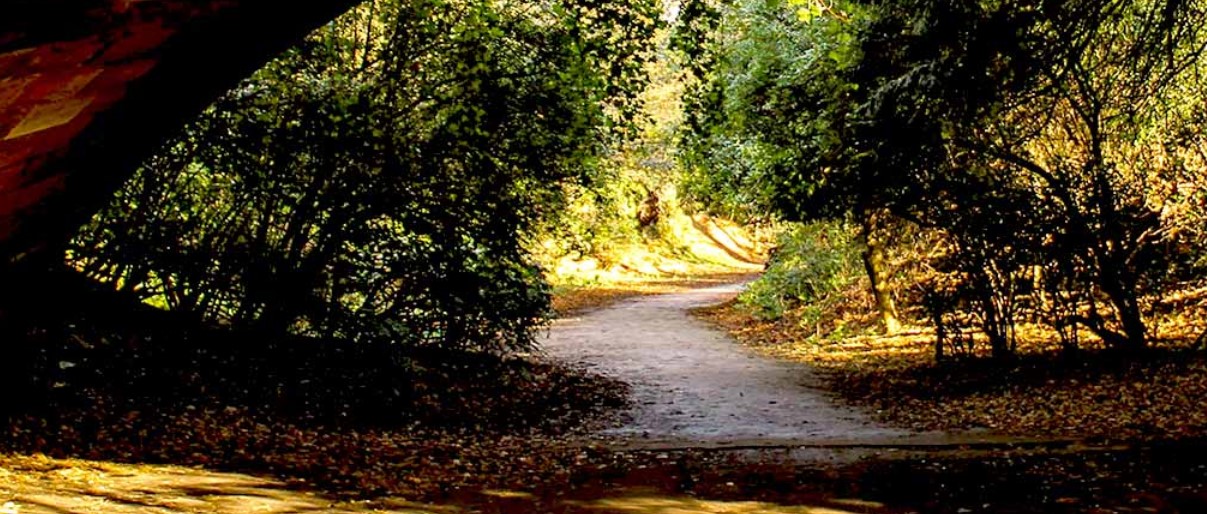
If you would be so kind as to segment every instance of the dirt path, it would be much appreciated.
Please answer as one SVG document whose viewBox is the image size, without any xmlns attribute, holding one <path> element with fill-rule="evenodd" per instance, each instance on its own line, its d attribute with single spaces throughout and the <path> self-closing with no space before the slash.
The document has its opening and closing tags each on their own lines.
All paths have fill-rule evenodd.
<svg viewBox="0 0 1207 514">
<path fill-rule="evenodd" d="M 632 300 L 557 322 L 543 346 L 552 357 L 581 364 L 632 384 L 635 405 L 623 425 L 604 434 L 635 442 L 690 442 L 703 445 L 814 444 L 888 444 L 920 436 L 874 423 L 866 413 L 838 405 L 832 397 L 817 387 L 819 380 L 813 371 L 799 364 L 770 360 L 743 349 L 725 334 L 690 316 L 691 309 L 723 302 L 740 292 L 742 283 Z"/>
</svg>

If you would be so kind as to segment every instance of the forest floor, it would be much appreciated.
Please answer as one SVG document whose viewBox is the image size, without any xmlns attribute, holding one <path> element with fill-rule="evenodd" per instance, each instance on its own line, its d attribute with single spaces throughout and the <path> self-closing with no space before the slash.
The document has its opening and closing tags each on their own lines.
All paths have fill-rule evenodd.
<svg viewBox="0 0 1207 514">
<path fill-rule="evenodd" d="M 667 236 L 650 241 L 618 245 L 606 252 L 605 256 L 553 257 L 546 256 L 540 259 L 549 272 L 547 277 L 554 288 L 553 307 L 560 318 L 612 305 L 632 298 L 685 292 L 705 287 L 749 281 L 761 273 L 768 248 L 767 235 L 757 235 L 751 230 L 720 218 L 684 214 L 675 210 L 665 221 Z"/>
<path fill-rule="evenodd" d="M 170 389 L 123 400 L 120 389 L 87 388 L 84 403 L 59 402 L 52 411 L 34 411 L 14 419 L 4 437 L 0 466 L 0 513 L 362 513 L 622 513 L 645 514 L 741 513 L 1202 512 L 1207 508 L 1207 444 L 1109 446 L 1066 442 L 905 441 L 863 412 L 838 406 L 811 385 L 807 369 L 753 356 L 714 331 L 710 343 L 684 342 L 635 321 L 642 319 L 689 324 L 684 330 L 708 330 L 687 316 L 689 308 L 725 298 L 733 289 L 711 287 L 697 292 L 630 300 L 581 315 L 554 328 L 576 339 L 574 323 L 589 322 L 632 327 L 611 339 L 635 346 L 688 344 L 701 367 L 710 362 L 737 366 L 649 373 L 649 382 L 617 380 L 636 359 L 592 358 L 589 350 L 551 347 L 550 353 L 600 363 L 598 373 L 545 358 L 520 362 L 440 365 L 448 356 L 411 363 L 432 368 L 418 377 L 434 390 L 419 394 L 407 405 L 428 413 L 403 423 L 356 409 L 357 395 L 343 397 L 349 419 L 309 418 L 232 404 L 249 379 L 236 372 L 238 360 L 204 361 L 227 374 L 220 380 L 194 378 L 206 391 Z M 854 431 L 860 439 L 840 441 L 806 428 L 795 434 L 774 411 L 781 407 L 804 417 L 822 414 L 833 431 Z M 272 374 L 270 362 L 254 368 L 278 381 L 283 405 L 303 382 Z M 665 408 L 668 402 L 631 401 L 652 394 L 667 394 L 684 408 L 683 414 Z M 703 389 L 651 393 L 661 387 L 685 379 Z M 683 361 L 673 352 L 648 361 L 671 369 Z M 769 389 L 743 370 L 767 370 L 772 376 Z M 743 424 L 708 417 L 732 414 L 752 421 L 753 433 Z M 329 388 L 353 376 L 313 377 Z M 720 439 L 697 430 L 718 423 Z M 117 382 L 125 382 L 123 369 L 107 368 Z M 796 370 L 804 384 L 779 373 L 784 369 Z M 70 381 L 56 391 L 78 387 Z"/>
<path fill-rule="evenodd" d="M 1090 347 L 1075 354 L 1061 353 L 1056 343 L 1035 327 L 1023 327 L 1018 359 L 1001 363 L 981 355 L 967 356 L 941 364 L 935 363 L 932 331 L 915 328 L 894 336 L 876 335 L 873 330 L 820 338 L 792 312 L 780 320 L 760 320 L 732 302 L 697 311 L 699 316 L 723 328 L 752 351 L 771 358 L 808 365 L 820 373 L 826 388 L 836 392 L 848 403 L 865 408 L 881 422 L 913 429 L 946 431 L 978 429 L 1024 437 L 1063 438 L 1125 443 L 1207 438 L 1207 412 L 1202 403 L 1207 394 L 1207 354 L 1193 343 L 1201 331 L 1202 311 L 1165 324 L 1157 347 L 1146 354 L 1123 356 Z"/>
</svg>

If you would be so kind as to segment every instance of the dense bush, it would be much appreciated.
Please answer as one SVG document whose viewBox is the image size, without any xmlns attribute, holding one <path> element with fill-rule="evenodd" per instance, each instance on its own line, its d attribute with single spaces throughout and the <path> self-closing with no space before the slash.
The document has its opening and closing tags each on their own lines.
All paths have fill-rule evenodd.
<svg viewBox="0 0 1207 514">
<path fill-rule="evenodd" d="M 566 185 L 563 190 L 566 200 L 565 208 L 545 212 L 532 234 L 541 246 L 538 251 L 546 257 L 594 258 L 604 262 L 631 245 L 662 246 L 670 242 L 665 222 L 676 208 L 676 187 L 680 180 L 680 173 L 674 156 L 682 113 L 681 105 L 682 85 L 681 72 L 675 67 L 668 47 L 669 31 L 663 29 L 656 34 L 654 57 L 645 65 L 651 84 L 636 98 L 640 107 L 634 133 L 614 146 L 597 162 L 590 182 Z"/>
<path fill-rule="evenodd" d="M 555 1 L 536 9 L 529 2 L 458 0 L 374 0 L 339 19 L 226 95 L 147 163 L 74 242 L 68 260 L 89 275 L 167 309 L 190 314 L 200 320 L 273 334 L 295 334 L 347 340 L 382 340 L 402 344 L 503 351 L 529 346 L 549 307 L 540 272 L 521 248 L 521 234 L 548 212 L 561 209 L 563 185 L 589 180 L 602 150 L 634 112 L 633 98 L 642 85 L 644 49 L 656 23 L 657 8 L 652 2 L 597 6 L 594 2 Z"/>
<path fill-rule="evenodd" d="M 921 230 L 942 234 L 940 255 L 918 255 L 947 278 L 930 293 L 931 306 L 968 311 L 998 357 L 1009 357 L 1015 346 L 1015 325 L 1025 318 L 1049 325 L 1071 347 L 1084 329 L 1107 347 L 1131 352 L 1150 346 L 1152 318 L 1162 295 L 1188 276 L 1207 245 L 1199 228 L 1205 212 L 1203 108 L 1207 101 L 1202 79 L 1207 64 L 1207 2 L 1081 1 L 1068 2 L 895 0 L 884 2 L 741 1 L 693 0 L 686 5 L 682 45 L 697 77 L 686 157 L 702 192 L 719 204 L 756 204 L 794 220 L 860 218 L 876 234 L 868 214 L 908 221 Z M 872 286 L 883 283 L 869 264 Z"/>
<path fill-rule="evenodd" d="M 842 222 L 817 222 L 812 224 L 798 225 L 784 231 L 779 238 L 774 255 L 768 265 L 765 274 L 740 296 L 739 300 L 761 318 L 774 319 L 783 316 L 786 310 L 803 305 L 809 306 L 816 310 L 824 310 L 864 275 L 859 255 L 862 249 L 854 230 Z M 809 322 L 810 315 L 803 322 Z"/>
</svg>

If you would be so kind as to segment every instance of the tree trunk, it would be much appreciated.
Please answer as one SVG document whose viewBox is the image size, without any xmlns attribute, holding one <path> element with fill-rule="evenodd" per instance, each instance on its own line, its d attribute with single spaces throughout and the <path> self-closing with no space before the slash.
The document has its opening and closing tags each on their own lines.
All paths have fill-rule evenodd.
<svg viewBox="0 0 1207 514">
<path fill-rule="evenodd" d="M 1120 272 L 1105 269 L 1102 275 L 1101 286 L 1117 313 L 1124 337 L 1115 344 L 1122 350 L 1129 351 L 1137 351 L 1145 349 L 1148 345 L 1147 328 L 1139 303 L 1138 295 L 1133 281 Z"/>
<path fill-rule="evenodd" d="M 877 224 L 877 214 L 870 209 L 863 209 L 861 218 L 862 226 L 861 234 L 864 242 L 863 258 L 865 270 L 870 280 L 872 293 L 886 333 L 891 335 L 900 332 L 901 327 L 896 306 L 887 282 L 886 271 L 886 260 L 884 254 L 884 242 L 876 232 Z"/>
</svg>

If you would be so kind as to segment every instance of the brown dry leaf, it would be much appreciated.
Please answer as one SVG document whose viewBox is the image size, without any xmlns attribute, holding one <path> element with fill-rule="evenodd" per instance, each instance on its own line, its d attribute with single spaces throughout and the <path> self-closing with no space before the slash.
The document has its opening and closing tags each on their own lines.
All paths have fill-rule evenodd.
<svg viewBox="0 0 1207 514">
<path fill-rule="evenodd" d="M 1024 340 L 1017 361 L 1002 366 L 984 358 L 936 366 L 933 357 L 932 334 L 919 328 L 898 336 L 857 335 L 839 340 L 813 339 L 796 322 L 792 313 L 777 321 L 757 320 L 733 303 L 701 311 L 697 314 L 729 331 L 735 338 L 765 355 L 807 363 L 823 371 L 829 386 L 852 403 L 864 405 L 887 422 L 922 430 L 948 430 L 986 428 L 1005 434 L 1033 437 L 1073 437 L 1115 440 L 1183 438 L 1207 436 L 1207 411 L 1200 404 L 1207 391 L 1207 355 L 1180 349 L 1189 343 L 1192 334 L 1171 330 L 1184 324 L 1163 323 L 1172 329 L 1160 337 L 1165 346 L 1140 360 L 1123 360 L 1089 348 L 1075 361 L 1064 361 L 1052 349 L 1051 335 L 1034 326 L 1023 327 L 1032 339 Z"/>
</svg>

